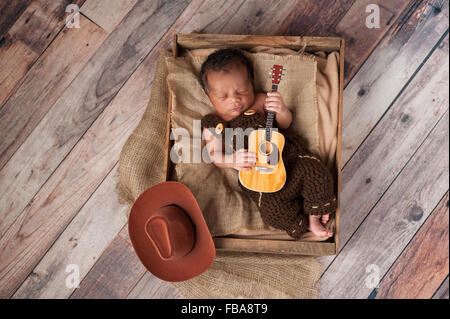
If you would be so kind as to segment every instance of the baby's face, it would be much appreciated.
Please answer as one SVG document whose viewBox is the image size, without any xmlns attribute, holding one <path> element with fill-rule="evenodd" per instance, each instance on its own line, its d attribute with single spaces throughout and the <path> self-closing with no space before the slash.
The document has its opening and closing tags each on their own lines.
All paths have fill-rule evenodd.
<svg viewBox="0 0 450 319">
<path fill-rule="evenodd" d="M 253 86 L 250 80 L 245 67 L 238 65 L 229 69 L 229 72 L 219 71 L 221 72 L 215 72 L 211 71 L 207 73 L 207 78 L 209 90 L 208 95 L 219 117 L 220 117 L 226 121 L 228 121 L 238 116 L 248 108 L 253 105 L 255 99 Z"/>
</svg>

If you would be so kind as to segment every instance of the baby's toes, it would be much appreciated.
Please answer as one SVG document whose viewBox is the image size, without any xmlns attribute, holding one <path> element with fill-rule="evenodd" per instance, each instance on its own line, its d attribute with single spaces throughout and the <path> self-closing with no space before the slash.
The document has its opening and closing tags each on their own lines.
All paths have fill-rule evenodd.
<svg viewBox="0 0 450 319">
<path fill-rule="evenodd" d="M 321 237 L 330 237 L 334 234 L 330 231 L 326 230 L 319 230 L 316 232 L 316 236 L 317 235 Z"/>
</svg>

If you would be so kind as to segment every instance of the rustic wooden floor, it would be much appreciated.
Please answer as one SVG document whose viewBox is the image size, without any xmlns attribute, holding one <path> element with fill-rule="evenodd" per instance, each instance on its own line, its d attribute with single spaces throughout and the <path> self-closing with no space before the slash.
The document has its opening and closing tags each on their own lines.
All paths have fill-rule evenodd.
<svg viewBox="0 0 450 319">
<path fill-rule="evenodd" d="M 387 0 L 296 1 L 192 0 L 153 1 L 119 0 L 98 1 L 94 0 L 0 0 L 0 298 L 177 298 L 177 292 L 169 285 L 146 272 L 131 247 L 126 228 L 126 207 L 118 205 L 115 190 L 115 177 L 120 150 L 142 115 L 149 97 L 153 73 L 160 48 L 171 49 L 173 34 L 196 30 L 205 33 L 284 35 L 338 35 L 346 39 L 343 139 L 341 250 L 338 255 L 319 258 L 325 269 L 321 279 L 321 298 L 449 298 L 449 91 L 449 49 L 448 26 L 449 10 L 447 1 Z M 65 8 L 71 2 L 81 7 L 80 28 L 65 28 Z M 366 5 L 379 3 L 381 28 L 365 28 Z M 79 265 L 81 282 L 78 289 L 65 287 L 71 264 Z M 381 281 L 376 288 L 370 285 L 378 275 Z"/>
</svg>

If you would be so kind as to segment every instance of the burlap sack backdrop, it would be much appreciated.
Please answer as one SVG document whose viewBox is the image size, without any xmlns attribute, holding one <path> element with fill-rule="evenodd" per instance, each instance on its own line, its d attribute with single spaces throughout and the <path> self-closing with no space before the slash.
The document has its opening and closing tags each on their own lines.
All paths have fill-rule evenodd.
<svg viewBox="0 0 450 319">
<path fill-rule="evenodd" d="M 163 175 L 168 96 L 168 82 L 173 94 L 172 127 L 185 127 L 192 134 L 192 118 L 198 119 L 213 110 L 205 94 L 185 95 L 179 84 L 183 83 L 188 87 L 194 86 L 196 93 L 200 89 L 198 81 L 192 77 L 194 73 L 179 72 L 189 66 L 198 73 L 203 57 L 172 58 L 170 52 L 162 50 L 158 62 L 153 82 L 150 101 L 141 121 L 126 143 L 120 156 L 118 189 L 121 202 L 131 205 L 144 190 L 165 180 Z M 314 257 L 259 254 L 217 252 L 216 260 L 206 272 L 196 278 L 183 282 L 173 284 L 185 298 L 286 298 L 316 298 L 318 281 L 321 271 L 321 266 Z M 212 164 L 176 164 L 173 178 L 189 186 L 198 200 L 213 235 L 230 233 L 240 228 L 257 229 L 268 228 L 262 222 L 256 207 L 251 201 L 243 198 L 237 187 L 237 174 L 233 170 L 215 169 Z M 294 97 L 290 98 L 288 93 L 281 91 L 284 85 L 280 84 L 280 90 L 288 107 L 295 108 L 293 127 L 298 129 L 302 127 L 297 120 L 298 105 L 317 105 L 315 86 L 317 62 L 313 59 L 302 56 L 306 72 L 298 78 L 295 72 L 291 74 L 299 81 L 304 81 L 305 90 L 300 101 Z M 259 73 L 260 69 L 267 70 L 275 63 L 286 65 L 291 61 L 299 62 L 298 57 L 275 57 L 267 54 L 250 55 L 255 66 L 256 91 L 270 91 L 270 80 L 266 74 Z M 316 121 L 305 133 L 310 142 L 310 149 L 320 154 L 320 143 L 317 138 L 319 127 L 317 109 L 309 109 L 309 123 Z M 189 184 L 189 176 L 194 171 L 203 174 L 208 171 L 208 179 L 213 177 L 221 181 L 221 186 L 199 188 L 195 185 L 206 186 L 196 178 L 196 185 Z M 217 207 L 226 209 L 225 218 L 219 218 Z M 298 70 L 294 63 L 288 70 Z M 177 102 L 183 100 L 183 108 Z M 230 205 L 240 208 L 235 210 Z"/>
</svg>

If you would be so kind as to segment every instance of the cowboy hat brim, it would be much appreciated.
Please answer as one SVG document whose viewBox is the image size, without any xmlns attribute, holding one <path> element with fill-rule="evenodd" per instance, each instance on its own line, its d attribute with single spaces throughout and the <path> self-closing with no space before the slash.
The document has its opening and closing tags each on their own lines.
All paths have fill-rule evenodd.
<svg viewBox="0 0 450 319">
<path fill-rule="evenodd" d="M 131 210 L 128 223 L 129 234 L 132 244 L 139 259 L 148 270 L 157 277 L 163 280 L 172 282 L 188 280 L 200 274 L 210 267 L 215 257 L 215 247 L 210 233 L 197 202 L 189 188 L 180 182 L 169 181 L 152 186 L 141 194 L 134 204 Z M 145 225 L 149 219 L 158 209 L 168 205 L 176 205 L 183 209 L 188 215 L 191 220 L 195 230 L 195 241 L 192 250 L 184 256 L 176 259 L 163 260 L 155 249 L 148 236 L 145 229 Z"/>
</svg>

